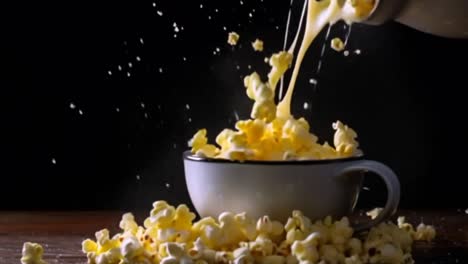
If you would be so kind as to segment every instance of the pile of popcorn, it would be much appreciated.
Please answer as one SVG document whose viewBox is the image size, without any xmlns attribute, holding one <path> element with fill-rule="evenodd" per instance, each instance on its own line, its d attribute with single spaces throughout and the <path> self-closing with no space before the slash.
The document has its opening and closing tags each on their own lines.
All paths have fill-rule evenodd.
<svg viewBox="0 0 468 264">
<path fill-rule="evenodd" d="M 330 217 L 313 222 L 299 211 L 294 211 L 285 225 L 266 216 L 261 217 L 256 221 L 244 213 L 236 214 L 225 212 L 216 219 L 208 216 L 194 223 L 195 216 L 186 205 L 172 206 L 164 201 L 157 201 L 153 205 L 150 215 L 140 227 L 131 213 L 124 214 L 120 223 L 121 232 L 111 237 L 107 228 L 96 232 L 96 240 L 86 239 L 82 244 L 82 250 L 86 254 L 89 264 L 193 264 L 229 263 L 242 264 L 257 263 L 280 264 L 347 264 L 370 263 L 404 264 L 413 263 L 411 252 L 413 240 L 432 240 L 435 236 L 435 229 L 431 226 L 421 225 L 415 230 L 411 224 L 407 223 L 400 217 L 397 225 L 390 222 L 383 223 L 371 229 L 363 238 L 353 237 L 353 231 L 346 217 L 335 221 Z M 42 260 L 42 249 L 39 244 L 26 243 L 23 252 L 22 264 L 45 264 Z"/>
</svg>

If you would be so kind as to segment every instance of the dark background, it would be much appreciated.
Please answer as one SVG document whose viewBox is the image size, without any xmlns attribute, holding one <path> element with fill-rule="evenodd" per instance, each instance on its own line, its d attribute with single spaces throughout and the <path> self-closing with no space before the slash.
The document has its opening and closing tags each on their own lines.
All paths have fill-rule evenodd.
<svg viewBox="0 0 468 264">
<path fill-rule="evenodd" d="M 234 126 L 236 110 L 241 118 L 248 118 L 252 103 L 246 96 L 241 78 L 255 69 L 265 75 L 267 68 L 262 59 L 282 48 L 288 1 L 246 0 L 242 4 L 238 1 L 168 1 L 123 1 L 16 1 L 16 5 L 4 9 L 8 14 L 1 40 L 6 46 L 2 51 L 2 135 L 0 167 L 0 209 L 119 209 L 132 210 L 149 208 L 154 200 L 165 199 L 172 203 L 190 203 L 185 185 L 181 158 L 187 141 L 197 129 L 207 127 L 212 139 L 222 128 Z M 293 114 L 309 119 L 313 131 L 326 141 L 332 138 L 331 122 L 340 119 L 358 131 L 361 146 L 368 158 L 381 161 L 392 167 L 399 176 L 402 186 L 401 208 L 464 208 L 468 205 L 466 165 L 467 136 L 466 121 L 467 40 L 451 40 L 428 35 L 395 23 L 377 27 L 354 25 L 347 48 L 351 54 L 347 57 L 330 49 L 328 44 L 332 36 L 344 37 L 346 31 L 341 23 L 332 28 L 330 39 L 326 42 L 322 33 L 309 51 L 300 76 L 293 101 Z M 378 180 L 369 177 L 364 184 L 371 189 L 362 193 L 361 207 L 382 206 L 385 196 L 383 184 Z M 232 48 L 226 43 L 228 31 L 237 31 L 241 36 L 239 47 Z M 255 53 L 249 43 L 258 37 L 264 40 L 266 49 L 263 53 Z M 321 47 L 326 45 L 321 73 L 316 73 Z M 299 5 L 293 14 L 293 30 L 299 15 Z M 308 82 L 311 77 L 319 80 L 316 87 Z M 174 21 L 181 31 L 174 37 Z M 310 109 L 302 108 L 305 101 L 311 105 Z M 353 54 L 356 49 L 362 50 L 360 55 Z M 213 54 L 218 46 L 220 53 Z"/>
</svg>

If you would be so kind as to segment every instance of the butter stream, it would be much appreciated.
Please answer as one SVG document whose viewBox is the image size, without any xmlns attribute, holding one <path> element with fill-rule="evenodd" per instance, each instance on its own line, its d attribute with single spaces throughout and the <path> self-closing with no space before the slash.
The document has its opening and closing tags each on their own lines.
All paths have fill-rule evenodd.
<svg viewBox="0 0 468 264">
<path fill-rule="evenodd" d="M 347 1 L 341 0 L 324 0 L 320 1 L 314 0 L 308 0 L 308 4 L 307 21 L 304 36 L 296 60 L 291 79 L 285 96 L 278 105 L 277 110 L 277 116 L 287 118 L 292 115 L 291 114 L 290 108 L 292 96 L 301 65 L 305 55 L 312 42 L 325 26 L 329 24 L 332 25 L 340 20 L 344 20 L 348 23 L 355 21 L 359 21 L 370 14 L 375 4 L 375 0 L 351 0 Z M 295 40 L 288 52 L 293 54 L 295 47 Z"/>
</svg>

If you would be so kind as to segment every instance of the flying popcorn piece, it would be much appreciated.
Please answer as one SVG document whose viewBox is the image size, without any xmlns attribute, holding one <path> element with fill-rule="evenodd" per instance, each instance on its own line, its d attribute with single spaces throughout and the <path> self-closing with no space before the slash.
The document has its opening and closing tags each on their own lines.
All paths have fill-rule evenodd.
<svg viewBox="0 0 468 264">
<path fill-rule="evenodd" d="M 230 32 L 228 35 L 228 45 L 229 43 L 232 47 L 233 46 L 237 45 L 238 42 L 240 37 L 238 33 L 234 32 Z"/>
<path fill-rule="evenodd" d="M 268 74 L 268 82 L 271 88 L 275 93 L 275 89 L 278 82 L 286 71 L 290 68 L 293 60 L 293 54 L 290 53 L 285 51 L 281 51 L 281 52 L 276 53 L 271 56 L 269 62 L 271 69 L 269 73 Z"/>
<path fill-rule="evenodd" d="M 404 216 L 401 216 L 397 218 L 397 224 L 399 228 L 408 232 L 409 233 L 413 234 L 415 231 L 414 232 L 414 227 L 409 223 L 406 222 Z"/>
<path fill-rule="evenodd" d="M 383 208 L 375 208 L 371 210 L 367 212 L 366 211 L 366 215 L 370 217 L 372 219 L 378 218 L 377 217 L 383 210 Z"/>
<path fill-rule="evenodd" d="M 331 40 L 331 45 L 332 49 L 333 49 L 338 52 L 340 52 L 344 50 L 345 46 L 343 42 L 340 38 L 336 37 Z"/>
<path fill-rule="evenodd" d="M 254 50 L 258 52 L 262 52 L 264 48 L 264 42 L 262 40 L 258 39 L 256 39 L 253 43 L 252 41 L 252 46 Z"/>
<path fill-rule="evenodd" d="M 24 264 L 47 264 L 47 262 L 42 259 L 43 257 L 43 252 L 44 252 L 43 248 L 40 244 L 28 242 L 27 242 L 23 244 L 22 253 L 21 263 Z"/>
<path fill-rule="evenodd" d="M 207 130 L 205 129 L 201 129 L 196 132 L 196 134 L 189 140 L 188 145 L 188 146 L 192 148 L 191 152 L 195 154 L 198 150 L 202 149 L 205 145 L 207 145 L 208 140 L 206 134 L 207 136 Z"/>
<path fill-rule="evenodd" d="M 335 131 L 334 138 L 334 145 L 337 152 L 342 156 L 351 156 L 358 155 L 362 152 L 358 148 L 360 144 L 356 141 L 357 133 L 353 129 L 344 124 L 339 121 L 332 124 Z"/>
</svg>

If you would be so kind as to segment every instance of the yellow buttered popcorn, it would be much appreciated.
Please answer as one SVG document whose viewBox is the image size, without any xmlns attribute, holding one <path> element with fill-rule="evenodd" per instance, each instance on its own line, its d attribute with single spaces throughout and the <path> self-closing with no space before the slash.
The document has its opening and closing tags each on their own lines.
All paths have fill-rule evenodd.
<svg viewBox="0 0 468 264">
<path fill-rule="evenodd" d="M 121 262 L 118 264 L 122 264 L 147 263 L 152 263 L 157 260 L 156 255 L 150 252 L 154 252 L 154 249 L 147 250 L 144 245 L 144 241 L 139 240 L 136 236 L 131 236 L 123 239 L 123 240 L 120 246 L 120 251 L 122 258 Z"/>
<path fill-rule="evenodd" d="M 252 44 L 252 46 L 254 50 L 259 52 L 263 51 L 264 47 L 264 42 L 262 40 L 258 39 L 256 39 Z"/>
<path fill-rule="evenodd" d="M 107 229 L 96 232 L 96 241 L 88 239 L 82 242 L 83 251 L 87 256 L 89 264 L 157 264 L 161 263 L 210 264 L 225 263 L 254 264 L 258 263 L 273 264 L 362 264 L 382 263 L 391 264 L 412 263 L 411 248 L 414 240 L 432 240 L 436 234 L 432 226 L 421 224 L 415 229 L 400 216 L 398 224 L 382 223 L 372 229 L 364 236 L 354 236 L 349 220 L 345 217 L 335 221 L 330 217 L 313 222 L 300 211 L 293 211 L 287 223 L 283 224 L 264 216 L 254 220 L 245 213 L 234 214 L 229 212 L 222 213 L 217 218 L 207 217 L 194 222 L 195 216 L 186 205 L 173 206 L 164 201 L 158 201 L 153 204 L 153 208 L 143 226 L 139 226 L 131 213 L 124 214 L 120 223 L 122 231 L 111 238 Z M 41 264 L 42 248 L 35 244 L 25 245 L 23 264 Z"/>
<path fill-rule="evenodd" d="M 131 213 L 127 213 L 122 216 L 122 220 L 120 221 L 119 226 L 124 232 L 128 232 L 133 235 L 135 235 L 137 232 L 139 227 L 135 220 L 134 215 Z"/>
<path fill-rule="evenodd" d="M 42 246 L 41 245 L 36 243 L 27 242 L 23 244 L 22 253 L 21 263 L 24 264 L 47 264 L 47 262 L 42 259 L 44 251 Z"/>
<path fill-rule="evenodd" d="M 284 228 L 281 222 L 272 220 L 267 216 L 262 216 L 264 217 L 259 218 L 256 225 L 257 233 L 266 237 L 270 238 L 274 238 L 279 236 L 283 234 L 284 230 Z"/>
<path fill-rule="evenodd" d="M 206 143 L 208 142 L 206 129 L 201 129 L 189 140 L 188 144 L 192 149 L 192 153 L 199 156 L 211 158 L 216 156 L 219 152 L 219 150 L 216 146 Z"/>
<path fill-rule="evenodd" d="M 228 35 L 228 41 L 226 42 L 232 46 L 233 46 L 237 45 L 237 41 L 238 42 L 240 37 L 238 33 L 234 32 L 230 32 Z"/>
<path fill-rule="evenodd" d="M 175 208 L 164 201 L 158 201 L 153 204 L 153 208 L 149 217 L 145 220 L 144 225 L 147 229 L 146 234 L 154 238 L 155 243 L 158 244 L 166 242 L 186 242 L 190 240 L 190 230 L 192 226 L 192 222 L 195 217 L 195 214 L 191 212 L 186 205 L 180 205 L 176 208 Z"/>
<path fill-rule="evenodd" d="M 277 84 L 286 71 L 290 68 L 293 60 L 293 54 L 290 53 L 286 51 L 281 51 L 279 52 L 274 54 L 270 57 L 269 62 L 270 67 L 271 65 L 271 69 L 268 75 L 268 82 L 273 91 L 277 90 L 276 89 Z"/>
<path fill-rule="evenodd" d="M 367 212 L 366 213 L 367 216 L 371 217 L 371 219 L 373 219 L 377 218 L 377 217 L 383 210 L 383 208 L 376 207 L 378 208 L 375 208 Z"/>
<path fill-rule="evenodd" d="M 116 237 L 110 238 L 108 229 L 103 229 L 95 233 L 96 241 L 88 239 L 82 242 L 82 249 L 83 253 L 87 254 L 88 260 L 90 263 L 101 264 L 112 264 L 121 262 L 122 256 L 120 250 L 120 240 Z"/>
<path fill-rule="evenodd" d="M 414 239 L 416 240 L 420 240 L 431 241 L 435 238 L 436 234 L 436 232 L 433 226 L 429 225 L 425 225 L 424 223 L 420 223 L 417 227 L 416 231 L 414 234 Z"/>
<path fill-rule="evenodd" d="M 297 240 L 292 243 L 291 249 L 292 255 L 296 257 L 301 263 L 305 262 L 316 263 L 320 258 L 318 247 L 319 248 L 320 234 L 315 232 L 308 236 L 303 240 Z"/>
<path fill-rule="evenodd" d="M 254 220 L 249 217 L 248 217 L 247 213 L 243 212 L 243 213 L 236 214 L 234 218 L 238 226 L 245 238 L 249 241 L 251 241 L 255 239 L 257 235 L 257 226 Z"/>
<path fill-rule="evenodd" d="M 343 50 L 345 47 L 345 45 L 340 38 L 333 38 L 331 41 L 331 46 L 334 50 L 339 52 Z"/>
<path fill-rule="evenodd" d="M 165 258 L 161 259 L 161 264 L 189 264 L 193 263 L 192 259 L 190 258 L 185 249 L 182 245 L 176 243 L 170 242 L 164 244 L 164 248 L 166 249 L 167 255 Z"/>
<path fill-rule="evenodd" d="M 254 264 L 255 262 L 255 260 L 251 253 L 249 248 L 241 246 L 233 251 L 233 259 L 234 257 L 233 263 L 238 264 Z"/>
<path fill-rule="evenodd" d="M 334 137 L 334 143 L 336 150 L 342 157 L 358 155 L 362 153 L 358 150 L 359 143 L 356 141 L 357 133 L 353 129 L 345 125 L 339 121 L 338 121 L 333 124 L 334 131 L 336 131 Z"/>
</svg>

